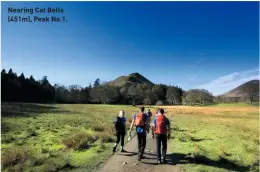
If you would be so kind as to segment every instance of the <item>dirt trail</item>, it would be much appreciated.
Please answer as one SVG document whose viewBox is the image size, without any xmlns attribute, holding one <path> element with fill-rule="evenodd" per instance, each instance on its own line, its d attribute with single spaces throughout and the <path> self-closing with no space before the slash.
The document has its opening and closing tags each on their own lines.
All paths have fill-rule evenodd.
<svg viewBox="0 0 260 172">
<path fill-rule="evenodd" d="M 130 141 L 126 144 L 125 149 L 127 152 L 125 153 L 117 152 L 112 156 L 103 164 L 102 164 L 96 172 L 180 172 L 182 171 L 180 167 L 175 165 L 172 163 L 172 159 L 170 156 L 171 152 L 170 148 L 171 148 L 169 141 L 168 140 L 167 159 L 168 163 L 167 164 L 163 164 L 157 165 L 155 145 L 155 140 L 152 139 L 150 135 L 148 135 L 147 138 L 147 142 L 144 156 L 146 157 L 139 162 L 137 159 L 137 138 L 135 137 Z"/>
</svg>

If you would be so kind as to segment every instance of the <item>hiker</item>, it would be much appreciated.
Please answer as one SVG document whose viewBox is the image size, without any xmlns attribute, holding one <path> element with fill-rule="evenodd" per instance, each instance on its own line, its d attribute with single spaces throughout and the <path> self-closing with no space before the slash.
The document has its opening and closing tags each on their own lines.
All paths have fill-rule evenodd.
<svg viewBox="0 0 260 172">
<path fill-rule="evenodd" d="M 136 126 L 136 130 L 138 142 L 138 158 L 139 162 L 142 158 L 144 158 L 143 156 L 146 144 L 146 135 L 148 122 L 147 121 L 147 116 L 144 112 L 145 107 L 141 107 L 140 110 L 141 111 L 137 114 L 135 114 L 134 113 L 133 118 L 130 128 L 129 132 L 129 136 L 131 136 L 131 132 L 134 125 Z"/>
<path fill-rule="evenodd" d="M 126 131 L 126 126 L 125 122 L 126 123 L 125 113 L 122 109 L 119 113 L 118 117 L 117 115 L 115 122 L 114 120 L 114 124 L 116 132 L 117 140 L 113 148 L 113 152 L 115 152 L 118 144 L 119 144 L 119 143 L 121 139 L 121 146 L 120 150 L 121 152 L 125 152 L 124 147 L 124 139 Z"/>
<path fill-rule="evenodd" d="M 148 123 L 147 128 L 147 133 L 149 133 L 150 129 L 150 125 L 152 117 L 152 111 L 151 113 L 150 109 L 148 109 L 147 116 L 148 117 L 147 122 Z"/>
<path fill-rule="evenodd" d="M 159 113 L 160 109 L 159 107 L 156 112 L 155 116 Z"/>
<path fill-rule="evenodd" d="M 158 114 L 153 121 L 152 137 L 154 140 L 154 133 L 155 135 L 156 141 L 157 159 L 157 163 L 160 164 L 161 162 L 166 163 L 167 163 L 166 159 L 167 143 L 167 138 L 170 139 L 170 124 L 169 120 L 164 114 L 164 110 L 162 109 L 160 109 Z M 161 143 L 162 145 L 162 154 L 161 151 Z M 161 153 L 162 155 L 162 162 L 161 159 Z"/>
</svg>

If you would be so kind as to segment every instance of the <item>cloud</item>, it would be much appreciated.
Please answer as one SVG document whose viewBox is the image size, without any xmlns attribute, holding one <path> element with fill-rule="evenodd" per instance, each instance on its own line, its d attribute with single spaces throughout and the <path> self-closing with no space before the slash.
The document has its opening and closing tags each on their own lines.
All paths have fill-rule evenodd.
<svg viewBox="0 0 260 172">
<path fill-rule="evenodd" d="M 213 95 L 219 95 L 231 90 L 240 85 L 248 81 L 256 79 L 259 79 L 259 69 L 252 69 L 246 71 L 236 72 L 223 76 L 219 77 L 216 79 L 208 83 L 198 86 L 198 88 L 203 89 L 201 88 L 206 89 L 213 93 Z"/>
</svg>

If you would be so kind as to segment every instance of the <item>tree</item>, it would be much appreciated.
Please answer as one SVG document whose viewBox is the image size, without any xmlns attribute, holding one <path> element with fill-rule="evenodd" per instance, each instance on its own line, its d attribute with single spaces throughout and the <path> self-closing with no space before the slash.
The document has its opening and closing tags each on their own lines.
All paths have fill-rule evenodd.
<svg viewBox="0 0 260 172">
<path fill-rule="evenodd" d="M 169 86 L 171 87 L 168 87 L 166 95 L 166 97 L 170 103 L 171 104 L 178 104 L 181 102 L 182 90 L 180 88 L 173 86 Z"/>
<path fill-rule="evenodd" d="M 21 73 L 21 76 L 20 74 L 19 79 L 24 80 L 25 80 L 25 77 L 23 73 Z"/>
<path fill-rule="evenodd" d="M 69 89 L 69 99 L 71 102 L 72 103 L 80 103 L 81 101 L 81 93 L 82 87 L 78 85 L 70 85 L 68 91 Z"/>
<path fill-rule="evenodd" d="M 14 74 L 11 68 L 10 68 L 8 72 L 8 73 L 10 76 L 14 75 Z"/>
<path fill-rule="evenodd" d="M 92 99 L 95 103 L 101 103 L 105 104 L 110 103 L 114 103 L 118 101 L 120 96 L 116 88 L 112 86 L 107 86 L 108 85 L 104 86 L 97 86 L 91 89 L 90 91 L 90 95 Z"/>
<path fill-rule="evenodd" d="M 100 80 L 101 79 L 97 78 L 94 83 L 93 86 L 94 87 L 100 86 Z"/>
<path fill-rule="evenodd" d="M 147 89 L 144 94 L 145 94 L 144 98 L 144 102 L 147 102 L 143 104 L 145 104 L 150 105 L 155 104 L 158 98 L 156 94 L 157 93 L 154 93 L 151 89 Z"/>
<path fill-rule="evenodd" d="M 164 100 L 166 95 L 167 86 L 165 85 L 159 84 L 155 84 L 152 88 L 152 92 L 153 92 L 158 96 L 156 97 L 160 100 Z"/>
<path fill-rule="evenodd" d="M 1 73 L 2 74 L 6 74 L 6 72 L 4 68 Z"/>
<path fill-rule="evenodd" d="M 255 101 L 259 101 L 259 84 L 256 84 L 252 83 L 254 84 L 249 84 L 245 85 L 242 89 L 244 93 L 245 91 L 246 98 L 249 99 L 250 103 L 253 103 Z M 258 81 L 253 81 L 256 82 L 260 82 Z"/>
<path fill-rule="evenodd" d="M 31 82 L 35 82 L 35 80 L 32 75 L 31 75 L 29 79 Z"/>
<path fill-rule="evenodd" d="M 90 98 L 90 89 L 87 87 L 85 87 L 81 92 L 82 95 L 80 96 L 82 97 L 81 102 L 84 103 L 88 103 Z"/>
<path fill-rule="evenodd" d="M 2 101 L 9 101 L 30 102 L 43 102 L 41 103 L 49 102 L 54 100 L 55 91 L 53 87 L 50 84 L 46 85 L 42 85 L 38 82 L 35 81 L 31 75 L 30 79 L 25 78 L 24 74 L 22 73 L 18 78 L 16 74 L 16 72 L 15 74 L 11 68 L 8 73 L 8 74 L 4 75 L 3 74 L 1 78 L 2 86 Z"/>
<path fill-rule="evenodd" d="M 128 94 L 129 98 L 130 96 L 132 100 L 132 105 L 134 105 L 135 107 L 136 99 L 137 99 L 139 95 L 138 96 L 139 92 L 136 86 L 134 85 L 132 85 L 128 90 L 127 96 Z"/>
<path fill-rule="evenodd" d="M 148 98 L 146 98 L 143 100 L 143 104 L 146 105 L 152 105 L 152 101 Z"/>
<path fill-rule="evenodd" d="M 204 89 L 191 89 L 186 92 L 185 101 L 186 103 L 190 105 L 199 104 L 212 104 L 214 101 L 214 96 L 208 91 Z"/>
<path fill-rule="evenodd" d="M 49 85 L 49 80 L 48 82 L 47 76 L 44 76 L 40 82 L 42 85 Z"/>
</svg>

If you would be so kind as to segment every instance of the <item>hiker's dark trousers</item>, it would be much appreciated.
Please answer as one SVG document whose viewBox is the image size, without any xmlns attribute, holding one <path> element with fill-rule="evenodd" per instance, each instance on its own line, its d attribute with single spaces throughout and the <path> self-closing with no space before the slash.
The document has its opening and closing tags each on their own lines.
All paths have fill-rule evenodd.
<svg viewBox="0 0 260 172">
<path fill-rule="evenodd" d="M 162 152 L 163 160 L 167 159 L 166 158 L 167 144 L 167 135 L 163 134 L 156 134 L 155 136 L 156 140 L 156 144 L 157 156 L 157 160 L 161 161 L 161 152 Z M 162 151 L 161 149 L 161 144 L 162 146 Z"/>
<path fill-rule="evenodd" d="M 121 146 L 123 147 L 124 146 L 124 142 L 125 132 L 116 131 L 118 132 L 116 132 L 117 137 L 116 144 L 118 145 L 121 139 Z"/>
<path fill-rule="evenodd" d="M 141 133 L 143 134 L 137 133 L 138 143 L 138 157 L 142 157 L 144 153 L 146 145 L 146 134 L 144 133 L 145 134 Z"/>
</svg>

